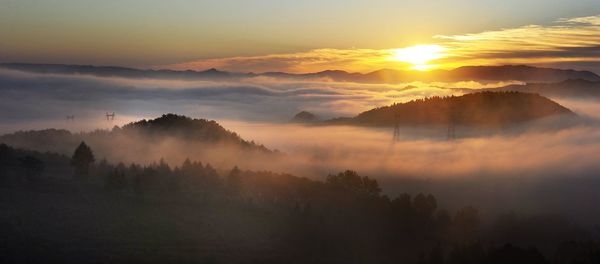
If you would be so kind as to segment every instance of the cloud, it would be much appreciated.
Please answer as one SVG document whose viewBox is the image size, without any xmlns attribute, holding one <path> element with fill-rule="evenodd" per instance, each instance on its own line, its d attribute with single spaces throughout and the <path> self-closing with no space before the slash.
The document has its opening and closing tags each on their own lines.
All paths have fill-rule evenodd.
<svg viewBox="0 0 600 264">
<path fill-rule="evenodd" d="M 154 117 L 169 112 L 219 120 L 226 119 L 269 122 L 286 122 L 295 114 L 304 110 L 311 111 L 324 118 L 351 116 L 373 108 L 433 96 L 462 95 L 466 90 L 457 88 L 490 88 L 519 83 L 515 82 L 480 83 L 475 81 L 450 83 L 437 82 L 431 83 L 417 82 L 393 84 L 367 84 L 342 82 L 320 79 L 300 81 L 267 77 L 246 78 L 242 80 L 216 81 L 146 79 L 135 79 L 78 75 L 38 74 L 4 70 L 0 70 L 0 122 L 0 133 L 22 128 L 45 128 L 34 124 L 47 124 L 52 120 L 61 127 L 65 127 L 77 131 L 90 129 L 95 124 L 103 128 L 140 118 Z M 108 123 L 103 122 L 104 112 L 116 112 L 117 118 L 123 122 Z M 65 123 L 66 115 L 76 115 L 78 121 L 74 123 Z"/>
<path fill-rule="evenodd" d="M 180 70 L 203 70 L 211 68 L 216 68 L 230 71 L 243 72 L 266 72 L 279 71 L 293 73 L 300 73 L 313 72 L 327 70 L 343 70 L 357 72 L 369 72 L 375 69 L 386 68 L 396 68 L 406 64 L 390 59 L 394 55 L 394 50 L 358 49 L 315 49 L 310 51 L 282 54 L 274 54 L 259 56 L 254 56 L 223 58 L 206 59 L 169 65 L 160 66 L 156 68 L 166 68 Z"/>
<path fill-rule="evenodd" d="M 434 37 L 443 42 L 446 47 L 451 50 L 452 56 L 441 60 L 441 63 L 446 63 L 451 65 L 508 64 L 535 64 L 561 66 L 568 65 L 579 69 L 592 66 L 593 70 L 598 70 L 600 66 L 600 15 L 594 16 L 564 19 L 560 19 L 551 25 L 532 25 L 470 34 L 446 36 L 442 34 Z"/>
<path fill-rule="evenodd" d="M 86 119 L 101 121 L 105 112 L 116 112 L 119 117 L 138 118 L 154 117 L 163 113 L 170 112 L 215 119 L 229 119 L 280 122 L 286 122 L 295 114 L 302 110 L 312 111 L 326 118 L 342 116 L 351 116 L 363 111 L 376 107 L 435 95 L 442 96 L 461 93 L 460 89 L 452 90 L 446 87 L 489 87 L 495 84 L 463 83 L 439 83 L 373 84 L 344 83 L 327 80 L 312 80 L 298 81 L 261 77 L 219 82 L 188 80 L 136 79 L 72 75 L 39 74 L 0 70 L 0 119 L 3 123 L 0 128 L 4 132 L 37 122 L 45 124 L 50 120 L 54 120 L 63 126 L 66 115 L 76 115 L 79 123 Z M 80 129 L 91 127 L 87 125 Z"/>
<path fill-rule="evenodd" d="M 317 170 L 320 175 L 330 170 L 334 171 L 352 168 L 371 175 L 398 177 L 439 178 L 467 177 L 475 175 L 501 176 L 512 175 L 544 176 L 548 174 L 557 175 L 575 174 L 579 171 L 592 172 L 600 168 L 593 157 L 600 155 L 600 133 L 595 122 L 589 124 L 560 129 L 549 129 L 544 120 L 536 123 L 524 130 L 520 130 L 486 133 L 475 133 L 466 128 L 458 128 L 459 141 L 446 141 L 446 130 L 442 128 L 401 128 L 401 141 L 392 143 L 392 130 L 342 126 L 328 126 L 318 127 L 264 123 L 253 123 L 234 121 L 227 121 L 223 124 L 246 138 L 251 138 L 272 147 L 284 150 L 294 158 L 296 167 L 306 167 L 294 172 L 301 174 Z"/>
<path fill-rule="evenodd" d="M 489 201 L 489 206 L 498 206 L 498 199 L 508 208 L 520 208 L 522 201 L 542 203 L 549 207 L 562 202 L 567 207 L 589 198 L 599 199 L 596 187 L 589 195 L 572 195 L 582 191 L 579 186 L 600 186 L 576 183 L 561 184 L 566 181 L 575 181 L 585 176 L 588 184 L 600 169 L 597 158 L 600 154 L 600 131 L 594 122 L 567 128 L 556 128 L 542 123 L 506 133 L 473 134 L 463 128 L 457 128 L 458 141 L 445 141 L 446 129 L 402 128 L 402 141 L 391 144 L 391 129 L 370 129 L 355 127 L 308 127 L 282 123 L 301 110 L 309 110 L 326 117 L 347 116 L 379 106 L 435 95 L 441 96 L 461 93 L 460 87 L 490 87 L 504 85 L 508 83 L 493 83 L 481 84 L 476 82 L 444 83 L 367 84 L 341 83 L 324 80 L 293 81 L 262 77 L 230 82 L 115 78 L 71 75 L 49 75 L 0 70 L 0 134 L 23 129 L 66 128 L 76 132 L 98 128 L 108 128 L 142 118 L 153 118 L 167 112 L 185 114 L 193 117 L 215 119 L 227 128 L 246 138 L 286 152 L 286 158 L 276 161 L 243 156 L 234 149 L 215 150 L 171 139 L 150 144 L 143 142 L 123 148 L 134 140 L 126 138 L 113 145 L 94 144 L 99 156 L 132 162 L 149 162 L 164 157 L 175 164 L 188 156 L 227 169 L 236 164 L 246 169 L 267 169 L 304 176 L 317 177 L 347 169 L 355 169 L 361 174 L 379 178 L 389 193 L 422 191 L 434 193 L 448 203 L 460 204 Z M 598 119 L 598 102 L 562 100 L 568 107 Z M 105 111 L 116 112 L 117 120 L 110 122 L 103 119 Z M 65 121 L 65 115 L 76 115 L 76 121 Z M 567 203 L 573 196 L 581 200 Z M 552 178 L 557 181 L 541 181 Z"/>
<path fill-rule="evenodd" d="M 344 126 L 330 126 L 322 127 L 226 121 L 223 126 L 238 132 L 242 137 L 249 138 L 286 152 L 290 159 L 265 165 L 272 170 L 290 172 L 296 175 L 321 178 L 328 174 L 350 169 L 355 170 L 364 175 L 377 178 L 387 193 L 394 195 L 400 192 L 416 193 L 421 192 L 433 193 L 444 202 L 446 207 L 473 205 L 483 210 L 485 214 L 514 210 L 526 214 L 534 214 L 540 212 L 562 213 L 594 225 L 600 218 L 600 214 L 592 213 L 597 211 L 597 203 L 589 202 L 600 200 L 598 172 L 600 168 L 596 157 L 600 156 L 600 136 L 599 123 L 595 122 L 559 129 L 549 129 L 542 120 L 525 129 L 514 133 L 510 132 L 474 135 L 464 128 L 457 129 L 458 140 L 447 141 L 445 128 L 422 129 L 406 127 L 401 128 L 401 141 L 392 142 L 392 129 L 378 129 Z"/>
<path fill-rule="evenodd" d="M 228 82 L 145 80 L 83 76 L 33 74 L 8 71 L 0 71 L 0 108 L 1 132 L 8 132 L 26 128 L 67 128 L 77 132 L 83 129 L 98 128 L 107 128 L 142 118 L 153 118 L 167 112 L 172 112 L 197 117 L 220 120 L 239 120 L 268 123 L 285 123 L 300 110 L 308 110 L 324 117 L 352 116 L 360 112 L 396 102 L 404 102 L 422 97 L 456 95 L 463 93 L 461 87 L 486 88 L 509 84 L 504 82 L 483 84 L 475 82 L 445 83 L 368 84 L 342 83 L 327 81 L 293 81 L 268 78 L 258 78 Z M 314 161 L 307 159 L 307 164 L 318 163 L 331 158 L 337 160 L 346 155 L 352 156 L 359 155 L 357 159 L 349 159 L 338 168 L 351 167 L 353 160 L 364 160 L 364 170 L 383 173 L 399 170 L 393 166 L 383 166 L 387 170 L 378 170 L 377 160 L 389 144 L 389 131 L 366 132 L 358 128 L 338 135 L 337 128 L 272 127 L 268 129 L 253 128 L 249 130 L 237 129 L 234 122 L 231 128 L 249 139 L 255 139 L 272 147 L 290 150 L 305 147 L 305 153 L 327 153 Z M 454 153 L 453 156 L 444 156 L 442 160 L 456 160 L 463 157 L 446 142 L 428 143 L 426 149 L 419 146 L 425 142 L 413 138 L 388 150 L 395 152 L 393 160 L 412 161 L 402 167 L 405 174 L 415 174 L 427 168 L 426 159 L 419 159 L 425 149 L 434 150 L 440 153 Z M 487 154 L 507 152 L 512 148 L 508 146 L 502 150 L 498 149 L 468 158 L 483 158 L 482 162 L 475 162 L 468 166 L 451 163 L 438 165 L 436 174 L 452 174 L 497 169 L 501 158 L 483 157 Z M 597 102 L 576 101 L 562 99 L 562 103 L 578 112 L 597 118 Z M 304 137 L 319 134 L 319 139 L 332 144 L 333 148 L 327 151 L 319 147 L 309 151 L 313 139 Z M 516 163 L 512 168 L 524 171 L 543 165 L 532 156 L 527 163 Z M 445 133 L 441 131 L 413 131 L 415 136 L 421 134 L 444 139 Z M 471 148 L 471 156 L 480 142 L 476 139 L 468 139 L 469 147 L 461 147 L 461 151 Z M 102 119 L 106 111 L 117 113 L 117 120 L 113 123 Z M 66 115 L 76 115 L 76 122 L 65 122 Z M 279 146 L 288 142 L 301 142 L 301 146 Z M 362 142 L 349 148 L 341 147 L 348 142 Z M 533 152 L 544 152 L 543 145 L 538 145 Z M 499 147 L 507 140 L 491 138 L 500 141 L 494 145 Z M 273 134 L 267 131 L 286 131 L 283 135 Z M 289 136 L 298 140 L 287 138 L 277 142 L 278 138 Z M 564 164 L 574 164 L 581 161 L 573 160 Z M 560 143 L 547 143 L 554 147 Z M 597 136 L 592 129 L 589 134 Z M 534 154 L 524 152 L 524 156 Z"/>
<path fill-rule="evenodd" d="M 600 15 L 585 17 L 560 19 L 549 25 L 529 25 L 513 28 L 459 35 L 434 35 L 432 42 L 444 48 L 445 57 L 432 60 L 431 64 L 447 69 L 461 66 L 470 65 L 527 64 L 566 68 L 589 69 L 600 72 Z M 313 72 L 334 69 L 356 72 L 368 72 L 380 69 L 411 69 L 413 65 L 393 59 L 398 47 L 391 47 L 387 49 L 315 49 L 302 52 L 239 57 L 205 59 L 157 67 L 162 68 L 203 70 L 211 68 L 242 72 L 258 72 L 279 71 L 297 73 Z"/>
</svg>

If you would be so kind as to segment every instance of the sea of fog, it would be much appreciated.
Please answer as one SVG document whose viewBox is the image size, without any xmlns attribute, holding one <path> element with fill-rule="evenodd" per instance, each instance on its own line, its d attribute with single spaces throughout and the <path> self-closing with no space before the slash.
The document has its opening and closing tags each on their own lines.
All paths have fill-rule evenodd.
<svg viewBox="0 0 600 264">
<path fill-rule="evenodd" d="M 586 122 L 556 126 L 537 122 L 512 131 L 501 131 L 497 133 L 476 133 L 458 127 L 458 140 L 446 141 L 446 129 L 401 128 L 401 139 L 393 143 L 391 129 L 378 129 L 342 126 L 305 126 L 292 124 L 288 122 L 295 113 L 306 109 L 325 118 L 344 116 L 351 116 L 374 107 L 431 96 L 461 95 L 461 90 L 452 88 L 487 88 L 505 85 L 511 82 L 481 84 L 474 82 L 448 83 L 372 84 L 341 83 L 323 79 L 300 81 L 281 80 L 263 77 L 241 81 L 222 82 L 179 80 L 135 79 L 69 75 L 35 74 L 0 69 L 0 133 L 8 133 L 20 130 L 55 128 L 76 132 L 108 129 L 144 118 L 155 118 L 165 113 L 175 113 L 197 118 L 215 119 L 227 129 L 237 133 L 247 140 L 251 140 L 294 157 L 294 162 L 281 169 L 307 176 L 353 168 L 372 175 L 384 175 L 412 177 L 451 177 L 459 175 L 504 174 L 540 175 L 549 172 L 554 174 L 592 170 L 596 167 L 594 158 L 600 150 L 600 133 L 597 128 L 597 120 L 600 116 L 600 104 L 593 101 L 554 98 L 560 103 L 586 118 Z M 107 120 L 105 114 L 115 112 L 115 119 Z"/>
<path fill-rule="evenodd" d="M 71 75 L 43 75 L 2 70 L 0 76 L 0 134 L 22 130 L 52 128 L 67 129 L 74 132 L 108 129 L 144 118 L 155 118 L 164 113 L 175 113 L 197 118 L 213 119 L 240 136 L 285 153 L 286 159 L 260 161 L 241 169 L 265 169 L 321 179 L 328 174 L 350 169 L 378 179 L 387 193 L 410 192 L 431 192 L 441 197 L 449 207 L 473 203 L 482 208 L 533 212 L 559 208 L 588 221 L 600 220 L 600 216 L 588 218 L 583 216 L 591 210 L 599 211 L 600 196 L 596 190 L 600 187 L 600 129 L 597 121 L 600 117 L 600 104 L 593 101 L 553 98 L 587 120 L 573 124 L 547 124 L 542 121 L 511 131 L 478 134 L 463 128 L 457 128 L 457 140 L 447 140 L 445 129 L 401 128 L 400 140 L 392 141 L 392 130 L 344 126 L 306 126 L 287 123 L 296 112 L 307 110 L 326 118 L 341 116 L 351 116 L 374 107 L 431 96 L 461 95 L 457 88 L 469 88 L 502 86 L 510 83 L 416 83 L 395 85 L 339 83 L 328 80 L 294 81 L 260 78 L 237 82 L 224 82 L 105 78 Z M 129 162 L 143 162 L 149 159 L 130 157 Z M 106 120 L 106 112 L 115 114 L 114 120 Z M 74 120 L 67 120 L 68 115 L 75 116 Z M 187 153 L 176 156 L 182 159 Z"/>
</svg>

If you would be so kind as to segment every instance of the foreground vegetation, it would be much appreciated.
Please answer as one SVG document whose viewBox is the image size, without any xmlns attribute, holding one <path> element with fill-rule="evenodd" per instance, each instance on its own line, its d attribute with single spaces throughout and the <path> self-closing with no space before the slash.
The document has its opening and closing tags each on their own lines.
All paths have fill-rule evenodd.
<svg viewBox="0 0 600 264">
<path fill-rule="evenodd" d="M 4 241 L 0 250 L 0 262 L 189 262 L 212 263 L 488 263 L 600 263 L 600 246 L 593 235 L 559 217 L 547 216 L 524 218 L 510 213 L 490 223 L 483 222 L 477 209 L 468 206 L 455 211 L 445 210 L 432 194 L 401 194 L 390 197 L 384 194 L 376 180 L 350 171 L 329 175 L 321 181 L 264 171 L 247 171 L 237 168 L 221 171 L 208 164 L 187 160 L 175 168 L 161 161 L 147 166 L 132 164 L 110 164 L 104 160 L 96 161 L 92 149 L 82 142 L 71 157 L 57 154 L 33 152 L 0 145 L 0 233 Z"/>
</svg>

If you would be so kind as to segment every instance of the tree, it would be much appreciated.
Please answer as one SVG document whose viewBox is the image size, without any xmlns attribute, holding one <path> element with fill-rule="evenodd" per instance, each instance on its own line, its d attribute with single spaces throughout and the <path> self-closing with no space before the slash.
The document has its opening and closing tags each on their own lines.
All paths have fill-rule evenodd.
<svg viewBox="0 0 600 264">
<path fill-rule="evenodd" d="M 239 195 L 242 187 L 241 170 L 236 166 L 234 166 L 234 167 L 227 176 L 227 187 L 229 191 L 230 195 L 234 195 L 235 196 Z"/>
<path fill-rule="evenodd" d="M 486 260 L 486 250 L 480 242 L 474 242 L 476 243 L 458 244 L 454 245 L 450 251 L 446 259 L 446 264 L 471 264 L 488 263 Z M 510 261 L 506 263 L 511 263 Z"/>
<path fill-rule="evenodd" d="M 20 159 L 21 165 L 24 169 L 26 178 L 29 182 L 34 182 L 38 180 L 41 175 L 44 169 L 44 163 L 39 159 L 35 157 L 31 156 L 27 156 L 25 157 Z"/>
<path fill-rule="evenodd" d="M 8 176 L 10 171 L 14 170 L 14 164 L 13 164 L 16 159 L 14 156 L 14 150 L 10 147 L 4 144 L 0 144 L 0 180 L 5 181 L 3 180 L 8 180 Z"/>
<path fill-rule="evenodd" d="M 437 202 L 435 198 L 430 194 L 426 196 L 425 194 L 420 193 L 414 198 L 413 205 L 414 209 L 419 216 L 425 218 L 430 218 L 435 211 L 437 207 Z"/>
<path fill-rule="evenodd" d="M 457 211 L 454 217 L 453 222 L 453 238 L 455 242 L 462 243 L 466 243 L 475 241 L 477 236 L 480 222 L 478 210 L 474 207 L 468 206 Z"/>
<path fill-rule="evenodd" d="M 432 264 L 443 264 L 444 262 L 444 254 L 442 246 L 438 243 L 432 250 L 429 255 L 429 263 Z"/>
<path fill-rule="evenodd" d="M 359 194 L 363 194 L 371 196 L 378 196 L 381 191 L 377 181 L 366 176 L 362 176 L 358 175 L 356 171 L 347 170 L 347 171 L 339 173 L 336 175 L 328 175 L 326 181 L 329 184 L 335 187 Z"/>
<path fill-rule="evenodd" d="M 73 155 L 71 160 L 71 164 L 75 170 L 75 177 L 80 178 L 86 178 L 89 174 L 89 167 L 95 160 L 93 153 L 90 147 L 82 141 L 75 151 Z"/>
<path fill-rule="evenodd" d="M 141 196 L 143 196 L 144 192 L 144 182 L 143 175 L 140 173 L 136 173 L 134 177 L 133 178 L 133 189 L 136 195 Z"/>
<path fill-rule="evenodd" d="M 105 181 L 105 187 L 107 190 L 111 190 L 118 191 L 125 189 L 127 185 L 127 180 L 126 180 L 124 172 L 121 170 L 116 169 L 112 172 L 111 172 L 106 176 Z"/>
<path fill-rule="evenodd" d="M 512 263 L 517 264 L 544 264 L 548 263 L 544 256 L 535 248 L 531 248 L 525 249 L 511 245 L 512 244 L 507 244 L 502 247 L 495 249 L 491 249 L 489 253 L 488 259 L 485 263 L 496 264 Z"/>
</svg>

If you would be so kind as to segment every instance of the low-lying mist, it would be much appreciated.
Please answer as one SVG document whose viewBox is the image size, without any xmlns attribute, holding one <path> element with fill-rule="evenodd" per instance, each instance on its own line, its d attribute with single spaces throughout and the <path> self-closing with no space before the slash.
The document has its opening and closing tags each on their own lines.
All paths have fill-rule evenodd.
<svg viewBox="0 0 600 264">
<path fill-rule="evenodd" d="M 600 132 L 597 120 L 597 102 L 558 98 L 552 98 L 585 118 L 584 122 L 542 121 L 504 131 L 472 131 L 460 127 L 456 129 L 457 138 L 450 141 L 446 139 L 447 128 L 401 128 L 400 140 L 392 142 L 392 130 L 344 126 L 307 126 L 285 123 L 299 110 L 309 110 L 323 117 L 350 116 L 374 107 L 431 96 L 460 95 L 461 88 L 494 87 L 511 83 L 482 84 L 478 83 L 372 85 L 332 82 L 328 80 L 286 81 L 261 77 L 241 83 L 219 83 L 204 81 L 174 81 L 43 75 L 1 71 L 0 76 L 0 89 L 4 95 L 0 99 L 0 132 L 5 133 L 26 129 L 65 128 L 76 133 L 69 142 L 20 142 L 16 146 L 70 155 L 81 139 L 91 146 L 98 160 L 105 158 L 110 162 L 139 163 L 146 164 L 163 160 L 175 167 L 188 158 L 210 164 L 224 172 L 237 165 L 242 169 L 269 170 L 314 178 L 319 178 L 348 169 L 378 179 L 386 193 L 395 195 L 399 192 L 426 192 L 435 194 L 450 207 L 471 204 L 490 214 L 513 210 L 529 213 L 545 212 L 564 213 L 586 223 L 600 222 L 599 206 L 600 170 Z M 115 136 L 105 132 L 78 134 L 98 128 L 107 129 L 143 118 L 154 118 L 168 111 L 200 118 L 215 119 L 226 128 L 237 133 L 246 140 L 252 140 L 283 153 L 275 156 L 241 150 L 238 146 L 225 144 L 210 144 L 186 141 L 176 137 L 150 138 L 141 135 Z M 103 113 L 115 111 L 115 121 L 106 121 Z M 76 115 L 75 120 L 65 120 L 66 115 Z"/>
<path fill-rule="evenodd" d="M 475 82 L 441 83 L 366 84 L 337 82 L 325 79 L 290 80 L 265 77 L 259 77 L 240 80 L 215 81 L 205 80 L 173 80 L 112 77 L 100 77 L 80 75 L 38 74 L 0 69 L 0 133 L 13 132 L 20 129 L 67 128 L 73 131 L 88 131 L 95 128 L 108 128 L 141 118 L 153 118 L 169 112 L 183 114 L 190 116 L 221 120 L 225 119 L 264 122 L 286 122 L 303 109 L 313 112 L 324 118 L 344 116 L 352 116 L 375 107 L 431 96 L 461 95 L 464 90 L 455 88 L 491 88 L 515 83 L 511 82 L 479 83 Z M 116 112 L 115 122 L 103 122 L 105 112 Z M 66 116 L 75 116 L 74 122 L 67 122 Z"/>
<path fill-rule="evenodd" d="M 494 215 L 512 210 L 524 214 L 548 213 L 565 214 L 583 223 L 592 224 L 600 218 L 596 213 L 600 199 L 600 194 L 596 191 L 600 186 L 598 157 L 600 153 L 600 129 L 594 121 L 569 127 L 550 127 L 542 121 L 530 126 L 500 133 L 479 134 L 462 127 L 456 129 L 457 139 L 447 141 L 445 128 L 401 128 L 400 140 L 392 142 L 392 129 L 379 129 L 344 126 L 318 126 L 230 121 L 222 121 L 223 126 L 238 133 L 242 137 L 281 151 L 281 156 L 246 150 L 235 145 L 223 143 L 215 144 L 192 142 L 176 137 L 151 138 L 141 134 L 112 134 L 105 131 L 75 135 L 71 143 L 59 142 L 17 142 L 17 146 L 45 151 L 50 150 L 70 155 L 80 139 L 90 145 L 98 160 L 106 158 L 111 164 L 120 162 L 148 164 L 162 159 L 173 167 L 178 166 L 187 158 L 211 164 L 225 175 L 235 165 L 244 170 L 270 170 L 323 180 L 326 175 L 350 169 L 377 179 L 383 187 L 384 192 L 394 196 L 401 192 L 416 193 L 420 192 L 435 193 L 447 208 L 469 205 L 479 207 L 484 215 Z"/>
<path fill-rule="evenodd" d="M 502 134 L 461 137 L 460 133 L 473 133 L 464 128 L 458 128 L 456 133 L 459 138 L 451 141 L 446 140 L 446 128 L 402 128 L 400 141 L 392 141 L 392 129 L 375 129 L 345 126 L 311 126 L 225 122 L 225 126 L 239 133 L 243 138 L 250 138 L 269 146 L 280 149 L 294 158 L 294 162 L 298 164 L 306 163 L 315 168 L 322 167 L 333 171 L 345 168 L 354 168 L 370 174 L 415 177 L 445 178 L 478 174 L 495 175 L 515 174 L 538 175 L 573 172 L 590 166 L 595 167 L 594 154 L 600 154 L 600 133 L 597 126 L 592 124 L 557 130 L 543 131 L 532 128 L 528 131 L 511 134 Z"/>
<path fill-rule="evenodd" d="M 435 193 L 450 207 L 471 204 L 480 208 L 486 214 L 495 214 L 512 210 L 524 214 L 549 213 L 564 214 L 587 224 L 595 224 L 600 218 L 600 214 L 593 213 L 599 210 L 600 194 L 596 191 L 600 186 L 598 158 L 600 154 L 600 129 L 594 122 L 567 128 L 549 129 L 541 122 L 536 126 L 512 132 L 464 137 L 468 131 L 464 128 L 457 128 L 457 139 L 450 141 L 446 140 L 446 130 L 442 128 L 418 129 L 401 127 L 402 133 L 400 141 L 392 142 L 392 129 L 373 129 L 353 127 L 310 127 L 295 125 L 254 124 L 234 122 L 227 122 L 225 126 L 237 131 L 244 137 L 250 138 L 285 151 L 288 155 L 284 162 L 271 164 L 270 168 L 310 177 L 319 177 L 347 169 L 353 169 L 362 174 L 377 178 L 387 193 L 394 195 L 400 192 L 416 193 L 421 192 Z"/>
</svg>

